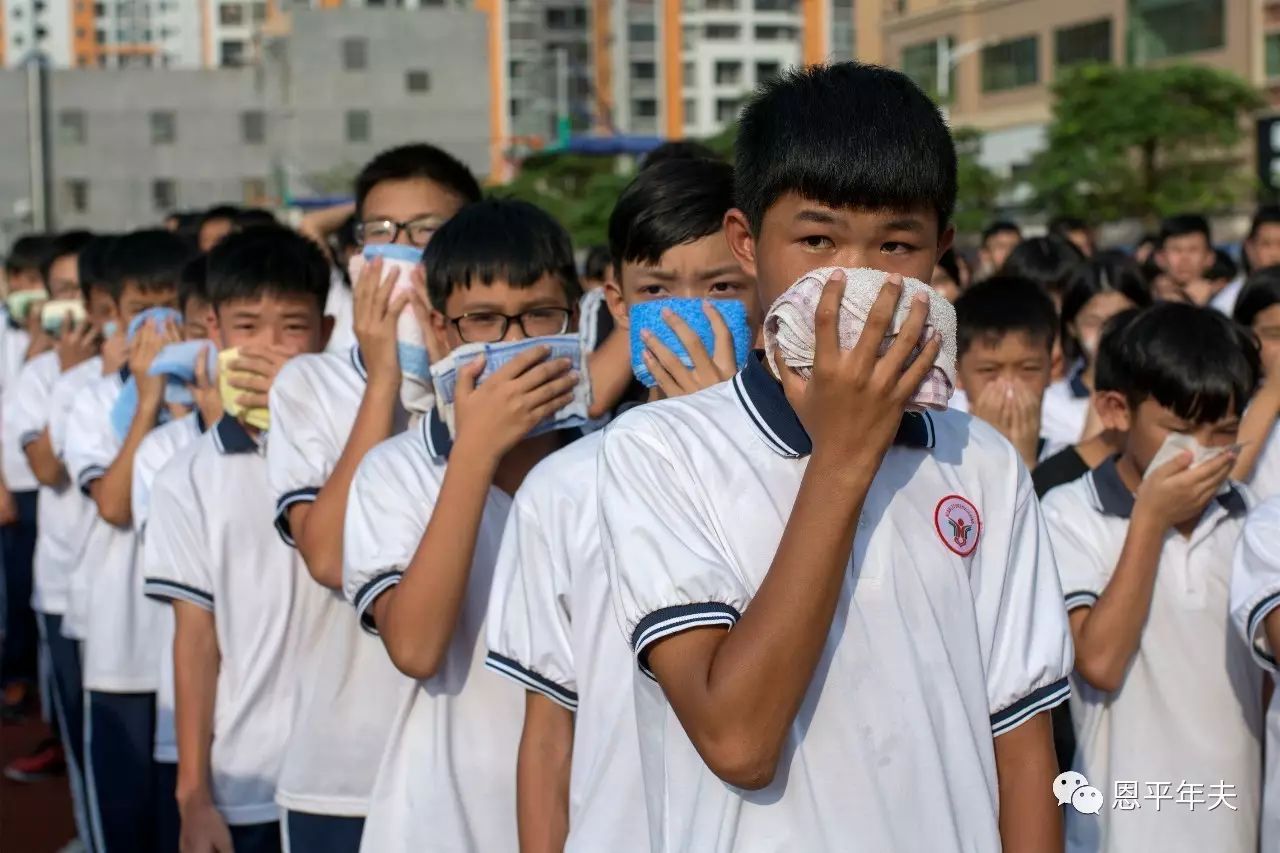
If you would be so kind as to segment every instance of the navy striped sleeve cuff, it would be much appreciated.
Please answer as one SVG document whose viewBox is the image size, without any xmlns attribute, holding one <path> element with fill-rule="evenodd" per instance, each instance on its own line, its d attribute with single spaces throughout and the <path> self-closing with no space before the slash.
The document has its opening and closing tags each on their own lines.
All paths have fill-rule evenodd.
<svg viewBox="0 0 1280 853">
<path fill-rule="evenodd" d="M 25 450 L 27 446 L 38 440 L 42 434 L 42 430 L 30 430 L 20 434 L 19 439 L 19 447 Z"/>
<path fill-rule="evenodd" d="M 286 493 L 279 498 L 276 505 L 275 528 L 283 541 L 292 548 L 297 546 L 291 530 L 288 514 L 291 507 L 300 503 L 311 503 L 315 501 L 319 491 L 319 488 L 307 487 L 293 490 Z"/>
<path fill-rule="evenodd" d="M 1068 612 L 1074 609 L 1085 607 L 1093 607 L 1096 603 L 1099 597 L 1096 593 L 1086 590 L 1079 590 L 1065 594 L 1065 605 Z"/>
<path fill-rule="evenodd" d="M 654 677 L 647 664 L 648 651 L 652 645 L 668 637 L 692 629 L 704 627 L 723 627 L 729 630 L 742 616 L 736 608 L 720 602 L 703 602 L 666 607 L 649 614 L 639 621 L 632 634 L 632 647 L 641 671 L 650 678 Z"/>
<path fill-rule="evenodd" d="M 210 612 L 214 612 L 214 596 L 210 593 L 182 583 L 166 579 L 156 578 L 146 578 L 144 582 L 144 593 L 147 597 L 161 602 L 184 601 L 194 604 Z"/>
<path fill-rule="evenodd" d="M 525 667 L 515 660 L 501 655 L 490 650 L 486 656 L 485 667 L 515 681 L 529 690 L 539 693 L 559 705 L 572 712 L 576 712 L 578 705 L 578 697 L 577 693 Z"/>
<path fill-rule="evenodd" d="M 383 592 L 399 583 L 403 575 L 402 571 L 397 570 L 385 572 L 373 578 L 360 588 L 355 597 L 354 604 L 361 627 L 369 633 L 376 635 L 378 633 L 371 610 L 372 604 Z"/>
<path fill-rule="evenodd" d="M 991 716 L 992 736 L 998 736 L 1008 732 L 1030 719 L 1037 714 L 1057 706 L 1067 699 L 1070 693 L 1070 686 L 1066 676 L 1057 681 L 1039 688 L 1011 705 Z"/>
<path fill-rule="evenodd" d="M 1280 606 L 1280 590 L 1266 596 L 1251 609 L 1247 623 L 1249 645 L 1255 658 L 1259 664 L 1270 671 L 1277 671 L 1277 662 L 1274 650 L 1268 650 L 1260 635 L 1263 630 L 1263 622 L 1270 613 Z"/>
<path fill-rule="evenodd" d="M 92 497 L 90 490 L 92 483 L 104 476 L 106 472 L 106 468 L 98 465 L 91 465 L 82 470 L 77 477 L 77 485 L 83 495 L 90 498 Z"/>
</svg>

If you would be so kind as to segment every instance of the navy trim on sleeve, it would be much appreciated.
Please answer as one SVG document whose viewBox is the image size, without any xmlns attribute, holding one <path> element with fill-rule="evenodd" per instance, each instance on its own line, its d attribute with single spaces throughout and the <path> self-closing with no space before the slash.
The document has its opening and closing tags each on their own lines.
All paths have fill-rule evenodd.
<svg viewBox="0 0 1280 853">
<path fill-rule="evenodd" d="M 654 677 L 647 665 L 647 651 L 655 643 L 670 636 L 695 628 L 717 626 L 729 629 L 739 620 L 741 615 L 735 607 L 719 602 L 701 602 L 662 608 L 647 615 L 637 624 L 632 634 L 632 645 L 641 671 L 650 678 Z"/>
<path fill-rule="evenodd" d="M 577 693 L 525 667 L 518 662 L 489 650 L 485 663 L 486 668 L 509 678 L 528 689 L 539 693 L 559 705 L 572 712 L 576 712 L 578 705 L 578 697 Z"/>
<path fill-rule="evenodd" d="M 92 465 L 81 471 L 77 478 L 77 485 L 83 495 L 88 498 L 92 498 L 90 490 L 91 484 L 105 475 L 107 469 L 101 466 L 96 465 Z"/>
<path fill-rule="evenodd" d="M 1273 669 L 1277 664 L 1273 649 L 1270 653 L 1259 646 L 1257 638 L 1263 622 L 1268 615 L 1280 605 L 1280 590 L 1268 595 L 1252 608 L 1247 621 L 1248 631 L 1248 642 L 1254 654 L 1263 662 Z"/>
<path fill-rule="evenodd" d="M 403 575 L 402 571 L 396 570 L 382 573 L 376 576 L 363 585 L 356 594 L 354 602 L 361 628 L 376 636 L 378 632 L 370 609 L 373 603 L 383 592 L 399 583 Z"/>
<path fill-rule="evenodd" d="M 24 450 L 31 444 L 39 439 L 43 431 L 39 430 L 30 430 L 20 434 L 19 439 L 19 447 Z"/>
<path fill-rule="evenodd" d="M 1081 607 L 1093 607 L 1096 603 L 1099 597 L 1096 593 L 1086 590 L 1079 590 L 1065 594 L 1065 605 L 1068 612 Z"/>
<path fill-rule="evenodd" d="M 992 736 L 998 736 L 1010 731 L 1039 713 L 1057 706 L 1067 699 L 1070 693 L 1069 679 L 1063 677 L 1057 681 L 1039 688 L 1011 705 L 991 716 Z"/>
<path fill-rule="evenodd" d="M 297 547 L 293 536 L 288 518 L 288 511 L 294 504 L 315 502 L 319 488 L 306 487 L 290 491 L 281 496 L 277 502 L 274 525 L 282 540 L 291 547 Z"/>
<path fill-rule="evenodd" d="M 179 600 L 191 603 L 211 612 L 214 611 L 214 596 L 210 593 L 182 583 L 166 579 L 154 578 L 145 578 L 144 583 L 144 594 L 149 598 L 163 602 L 169 602 Z"/>
</svg>

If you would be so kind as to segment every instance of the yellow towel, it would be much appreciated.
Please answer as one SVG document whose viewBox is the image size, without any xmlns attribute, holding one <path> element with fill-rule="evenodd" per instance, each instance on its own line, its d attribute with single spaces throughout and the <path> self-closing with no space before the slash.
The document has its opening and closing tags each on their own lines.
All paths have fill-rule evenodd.
<svg viewBox="0 0 1280 853">
<path fill-rule="evenodd" d="M 230 415 L 257 429 L 265 431 L 269 428 L 269 410 L 265 408 L 247 408 L 241 405 L 237 399 L 243 392 L 231 386 L 230 380 L 248 375 L 245 371 L 234 371 L 229 368 L 229 364 L 240 356 L 237 348 L 220 351 L 218 358 L 218 376 L 219 388 L 224 410 Z"/>
</svg>

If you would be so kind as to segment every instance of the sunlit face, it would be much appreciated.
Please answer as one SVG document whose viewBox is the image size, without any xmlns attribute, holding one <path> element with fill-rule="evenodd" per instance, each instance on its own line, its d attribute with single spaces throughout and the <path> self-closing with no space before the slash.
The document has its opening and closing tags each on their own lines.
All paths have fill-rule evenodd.
<svg viewBox="0 0 1280 853">
<path fill-rule="evenodd" d="M 950 246 L 954 233 L 951 227 L 939 234 L 937 215 L 931 210 L 899 211 L 872 211 L 850 208 L 834 208 L 811 201 L 794 192 L 783 195 L 767 210 L 758 235 L 752 235 L 743 212 L 734 209 L 726 216 L 726 232 L 731 248 L 745 272 L 757 280 L 761 305 L 768 306 L 798 279 L 817 268 L 833 266 L 854 268 L 867 267 L 928 281 L 941 254 Z"/>
<path fill-rule="evenodd" d="M 121 292 L 117 307 L 118 320 L 126 327 L 130 324 L 136 315 L 148 309 L 157 307 L 178 308 L 176 287 L 144 290 L 132 282 L 126 282 Z"/>
<path fill-rule="evenodd" d="M 1254 317 L 1251 328 L 1259 340 L 1261 349 L 1260 356 L 1264 370 L 1271 370 L 1280 369 L 1280 302 L 1258 312 Z"/>
<path fill-rule="evenodd" d="M 197 237 L 198 247 L 202 253 L 207 253 L 231 233 L 234 228 L 234 222 L 227 218 L 219 218 L 206 221 L 200 225 Z"/>
<path fill-rule="evenodd" d="M 1249 239 L 1245 241 L 1245 250 L 1248 256 L 1252 269 L 1256 270 L 1280 264 L 1280 223 L 1267 223 L 1259 226 L 1255 235 Z"/>
<path fill-rule="evenodd" d="M 95 327 L 100 330 L 109 322 L 117 320 L 118 316 L 117 307 L 109 291 L 105 287 L 91 286 L 89 290 L 89 298 L 87 308 L 88 318 Z"/>
<path fill-rule="evenodd" d="M 1087 229 L 1078 229 L 1066 232 L 1064 236 L 1071 243 L 1087 258 L 1092 257 L 1094 253 L 1094 245 L 1092 235 Z"/>
<path fill-rule="evenodd" d="M 277 295 L 265 294 L 257 297 L 228 300 L 216 310 L 216 322 L 222 348 L 227 349 L 243 347 L 278 347 L 293 355 L 321 351 L 325 342 L 325 324 L 320 308 L 314 298 L 303 295 L 287 294 Z"/>
<path fill-rule="evenodd" d="M 610 281 L 607 285 L 607 300 L 615 321 L 623 328 L 629 328 L 628 309 L 634 304 L 673 297 L 740 301 L 746 306 L 750 328 L 757 328 L 763 318 L 754 280 L 743 271 L 732 251 L 723 231 L 712 234 L 668 249 L 654 265 L 628 261 L 622 265 L 618 282 Z"/>
<path fill-rule="evenodd" d="M 1091 364 L 1096 354 L 1103 327 L 1110 318 L 1135 306 L 1129 298 L 1118 292 L 1105 292 L 1097 294 L 1088 300 L 1069 325 L 1069 330 L 1080 345 L 1087 361 Z"/>
<path fill-rule="evenodd" d="M 1180 417 L 1151 398 L 1144 400 L 1135 408 L 1129 407 L 1123 395 L 1117 392 L 1105 392 L 1097 399 L 1097 409 L 1105 427 L 1127 434 L 1123 451 L 1139 474 L 1145 473 L 1155 455 L 1171 433 L 1182 433 L 1190 435 L 1204 447 L 1225 447 L 1234 444 L 1238 438 L 1240 419 L 1232 410 L 1215 422 L 1196 423 Z"/>
<path fill-rule="evenodd" d="M 1002 379 L 1023 387 L 1038 399 L 1042 397 L 1050 381 L 1051 349 L 1046 341 L 1037 339 L 1025 332 L 1012 332 L 1001 336 L 992 335 L 974 340 L 957 362 L 958 379 L 970 400 L 979 398 L 991 383 Z"/>
<path fill-rule="evenodd" d="M 78 260 L 76 255 L 70 254 L 56 258 L 49 268 L 47 285 L 52 300 L 81 299 L 79 283 Z"/>
<path fill-rule="evenodd" d="M 1178 285 L 1183 286 L 1202 277 L 1215 260 L 1213 250 L 1205 235 L 1200 232 L 1169 237 L 1158 251 L 1158 260 L 1162 268 Z"/>
<path fill-rule="evenodd" d="M 6 278 L 9 293 L 30 290 L 43 289 L 44 285 L 39 269 L 33 267 L 8 272 Z"/>
<path fill-rule="evenodd" d="M 436 182 L 421 177 L 403 180 L 384 180 L 374 185 L 364 199 L 359 218 L 368 233 L 364 242 L 384 244 L 392 241 L 390 233 L 384 234 L 377 223 L 388 221 L 395 223 L 412 223 L 408 228 L 394 229 L 394 243 L 424 247 L 433 234 L 465 205 L 465 200 Z"/>
<path fill-rule="evenodd" d="M 935 266 L 930 282 L 933 289 L 938 292 L 949 302 L 953 302 L 960 296 L 960 286 L 942 266 Z"/>
<path fill-rule="evenodd" d="M 576 319 L 576 306 L 570 305 L 563 286 L 557 276 L 547 273 L 529 287 L 515 287 L 503 279 L 487 284 L 476 282 L 467 287 L 456 288 L 446 299 L 444 311 L 432 310 L 431 315 L 432 331 L 441 349 L 447 353 L 467 343 L 459 332 L 459 324 L 467 323 L 467 318 L 483 318 L 487 321 L 508 326 L 501 337 L 469 333 L 469 340 L 474 341 L 483 338 L 492 342 L 522 340 L 528 337 L 560 333 L 561 328 L 541 325 L 552 321 L 563 322 L 563 310 L 569 310 L 570 331 Z M 501 318 L 526 314 L 527 335 L 519 322 Z"/>
<path fill-rule="evenodd" d="M 209 339 L 211 332 L 211 327 L 214 322 L 212 304 L 197 296 L 189 297 L 183 307 L 184 319 L 182 333 L 184 341 Z"/>
<path fill-rule="evenodd" d="M 1004 264 L 1012 252 L 1023 239 L 1018 232 L 1010 230 L 1003 230 L 992 235 L 982 244 L 981 253 L 988 269 L 992 271 L 999 270 Z"/>
</svg>

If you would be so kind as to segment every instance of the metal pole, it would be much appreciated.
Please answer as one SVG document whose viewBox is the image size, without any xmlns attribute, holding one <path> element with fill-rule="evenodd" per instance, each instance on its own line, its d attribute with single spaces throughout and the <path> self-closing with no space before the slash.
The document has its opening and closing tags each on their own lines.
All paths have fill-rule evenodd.
<svg viewBox="0 0 1280 853">
<path fill-rule="evenodd" d="M 51 231 L 55 225 L 51 203 L 51 150 L 49 126 L 49 73 L 47 57 L 39 52 L 34 52 L 26 59 L 28 146 L 32 227 L 39 231 Z"/>
<path fill-rule="evenodd" d="M 571 129 L 569 98 L 569 72 L 568 47 L 560 47 L 552 50 L 555 67 L 556 113 L 556 134 L 558 147 L 564 147 L 568 145 Z"/>
<path fill-rule="evenodd" d="M 939 100 L 945 102 L 950 98 L 950 90 L 951 70 L 953 61 L 950 46 L 950 38 L 946 36 L 941 36 L 936 39 L 936 81 L 935 86 Z"/>
</svg>

